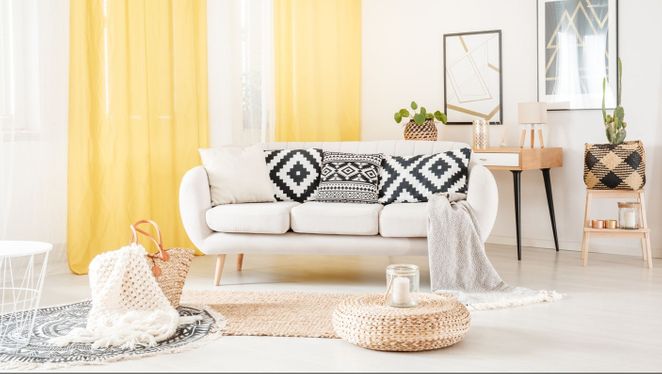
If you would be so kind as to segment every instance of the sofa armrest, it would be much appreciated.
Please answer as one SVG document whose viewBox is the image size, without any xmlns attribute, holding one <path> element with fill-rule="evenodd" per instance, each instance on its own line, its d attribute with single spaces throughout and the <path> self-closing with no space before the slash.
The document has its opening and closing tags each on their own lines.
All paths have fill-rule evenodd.
<svg viewBox="0 0 662 374">
<path fill-rule="evenodd" d="M 474 211 L 478 222 L 480 235 L 483 241 L 486 241 L 492 229 L 495 222 L 498 208 L 498 190 L 496 182 L 493 175 L 487 168 L 482 165 L 476 164 L 470 164 L 469 177 L 467 197 L 467 201 Z"/>
<path fill-rule="evenodd" d="M 203 166 L 197 166 L 186 172 L 181 181 L 179 193 L 179 203 L 180 213 L 183 225 L 188 236 L 195 246 L 203 252 L 202 244 L 207 237 L 212 234 L 212 230 L 207 225 L 205 216 L 207 210 L 211 208 L 211 203 L 210 188 L 207 174 Z"/>
</svg>

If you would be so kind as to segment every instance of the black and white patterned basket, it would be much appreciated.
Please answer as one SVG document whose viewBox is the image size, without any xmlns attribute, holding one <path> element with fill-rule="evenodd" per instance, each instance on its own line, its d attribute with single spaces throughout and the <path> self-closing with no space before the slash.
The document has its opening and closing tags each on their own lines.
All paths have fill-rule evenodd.
<svg viewBox="0 0 662 374">
<path fill-rule="evenodd" d="M 643 188 L 646 182 L 645 167 L 646 162 L 644 148 L 642 142 L 637 140 L 623 143 L 618 145 L 608 144 L 586 144 L 584 155 L 584 181 L 588 189 L 605 190 L 615 189 L 618 190 L 639 190 Z"/>
</svg>

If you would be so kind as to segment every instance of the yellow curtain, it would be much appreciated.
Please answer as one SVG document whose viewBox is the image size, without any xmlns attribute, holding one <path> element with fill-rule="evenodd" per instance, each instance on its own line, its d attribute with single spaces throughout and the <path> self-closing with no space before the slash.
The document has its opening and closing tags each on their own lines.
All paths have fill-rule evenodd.
<svg viewBox="0 0 662 374">
<path fill-rule="evenodd" d="M 178 186 L 183 173 L 189 168 L 199 163 L 197 149 L 207 145 L 207 91 L 206 0 L 70 0 L 70 50 L 68 200 L 68 259 L 71 270 L 79 274 L 85 273 L 92 258 L 99 253 L 117 248 L 129 242 L 129 223 L 142 218 L 152 218 L 160 224 L 166 246 L 190 245 L 180 222 L 178 207 Z"/>
<path fill-rule="evenodd" d="M 274 0 L 274 16 L 275 36 L 274 43 L 275 65 L 275 133 L 277 141 L 319 141 L 360 140 L 361 32 L 361 0 Z"/>
</svg>

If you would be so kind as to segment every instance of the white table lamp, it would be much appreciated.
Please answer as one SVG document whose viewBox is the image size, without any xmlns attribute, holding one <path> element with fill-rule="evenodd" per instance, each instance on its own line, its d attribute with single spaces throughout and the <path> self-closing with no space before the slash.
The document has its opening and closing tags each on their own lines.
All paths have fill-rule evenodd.
<svg viewBox="0 0 662 374">
<path fill-rule="evenodd" d="M 519 123 L 523 125 L 529 125 L 530 132 L 531 148 L 533 148 L 535 140 L 534 131 L 537 127 L 539 137 L 540 147 L 544 149 L 544 144 L 542 130 L 539 126 L 547 122 L 547 104 L 543 102 L 526 102 L 518 104 L 518 115 Z M 522 127 L 520 135 L 520 148 L 523 148 L 527 129 Z"/>
</svg>

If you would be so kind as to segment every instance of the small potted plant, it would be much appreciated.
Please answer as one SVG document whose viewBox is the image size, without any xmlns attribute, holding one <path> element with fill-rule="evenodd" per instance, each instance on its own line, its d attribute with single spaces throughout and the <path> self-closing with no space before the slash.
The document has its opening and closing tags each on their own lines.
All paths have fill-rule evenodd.
<svg viewBox="0 0 662 374">
<path fill-rule="evenodd" d="M 603 80 L 602 117 L 608 144 L 585 144 L 584 181 L 588 189 L 603 189 L 637 190 L 642 189 L 646 181 L 645 174 L 645 155 L 643 143 L 639 140 L 625 142 L 627 125 L 624 119 L 624 110 L 621 104 L 621 89 L 622 65 L 619 57 L 617 61 L 618 75 L 617 104 L 612 113 L 608 114 L 605 104 L 605 100 L 608 82 L 606 76 Z"/>
<path fill-rule="evenodd" d="M 412 112 L 405 108 L 401 109 L 394 114 L 394 119 L 399 125 L 403 119 L 408 119 L 405 126 L 404 133 L 404 138 L 407 140 L 437 140 L 437 135 L 436 120 L 446 125 L 447 119 L 446 114 L 445 114 L 438 110 L 433 113 L 427 111 L 425 107 L 419 107 L 416 102 L 412 101 L 410 105 Z"/>
</svg>

